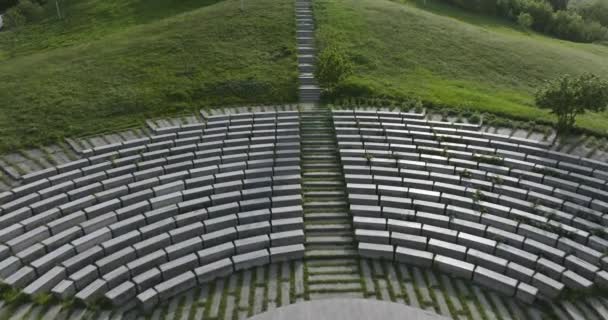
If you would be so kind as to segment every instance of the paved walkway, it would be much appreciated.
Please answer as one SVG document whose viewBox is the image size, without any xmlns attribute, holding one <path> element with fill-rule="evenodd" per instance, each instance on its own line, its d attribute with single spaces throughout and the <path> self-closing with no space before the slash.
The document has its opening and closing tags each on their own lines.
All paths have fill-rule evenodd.
<svg viewBox="0 0 608 320">
<path fill-rule="evenodd" d="M 251 320 L 365 320 L 372 319 L 395 320 L 433 320 L 450 319 L 435 314 L 401 304 L 381 301 L 358 299 L 327 299 L 329 300 L 312 301 L 296 304 L 281 308 L 252 317 Z"/>
</svg>

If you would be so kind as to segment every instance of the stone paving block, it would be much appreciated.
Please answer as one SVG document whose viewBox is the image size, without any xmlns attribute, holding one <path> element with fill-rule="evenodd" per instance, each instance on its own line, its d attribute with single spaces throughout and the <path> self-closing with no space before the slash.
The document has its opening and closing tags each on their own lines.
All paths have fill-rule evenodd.
<svg viewBox="0 0 608 320">
<path fill-rule="evenodd" d="M 224 229 L 209 233 L 204 234 L 200 237 L 204 240 L 203 241 L 206 248 L 231 241 L 237 239 L 237 233 L 236 228 L 232 227 L 230 228 Z"/>
<path fill-rule="evenodd" d="M 533 275 L 534 275 L 535 271 L 532 269 L 528 268 L 516 263 L 511 261 L 507 264 L 506 275 L 510 277 L 527 283 L 531 283 Z"/>
<path fill-rule="evenodd" d="M 461 260 L 465 260 L 466 252 L 467 248 L 463 246 L 444 241 L 439 240 L 431 238 L 428 242 L 427 247 L 429 251 L 438 254 L 450 257 Z"/>
<path fill-rule="evenodd" d="M 236 248 L 236 254 L 241 254 L 249 252 L 263 249 L 269 247 L 270 243 L 270 239 L 268 235 L 261 235 L 257 236 L 234 240 L 235 250 Z"/>
<path fill-rule="evenodd" d="M 470 234 L 461 231 L 458 235 L 457 243 L 464 246 L 488 253 L 493 253 L 497 245 L 497 242 L 483 237 Z"/>
<path fill-rule="evenodd" d="M 402 233 L 394 232 L 390 232 L 390 238 L 391 236 L 390 242 L 392 245 L 399 246 L 412 249 L 421 250 L 425 251 L 426 250 L 428 238 L 423 236 L 411 235 Z"/>
<path fill-rule="evenodd" d="M 437 268 L 442 272 L 444 272 L 455 277 L 461 278 L 469 281 L 472 277 L 475 266 L 473 264 L 469 263 L 449 257 L 436 254 L 433 261 L 433 266 Z"/>
<path fill-rule="evenodd" d="M 552 279 L 542 274 L 537 272 L 533 277 L 532 282 L 532 286 L 538 288 L 540 293 L 550 298 L 556 298 L 563 290 L 565 286 L 564 284 L 558 281 Z"/>
<path fill-rule="evenodd" d="M 3 280 L 4 283 L 14 288 L 22 288 L 26 285 L 33 281 L 36 277 L 36 273 L 34 269 L 28 266 L 25 266 L 20 268 L 15 272 L 8 277 Z"/>
<path fill-rule="evenodd" d="M 303 216 L 303 209 L 301 205 L 295 205 L 297 206 L 277 207 L 273 207 L 271 210 L 271 214 L 273 221 L 274 219 L 293 218 L 298 218 Z"/>
<path fill-rule="evenodd" d="M 124 261 L 130 261 L 137 258 L 136 251 L 132 247 L 128 247 L 107 256 L 95 262 L 95 264 L 99 269 L 100 273 L 104 274 L 109 272 L 122 265 Z"/>
<path fill-rule="evenodd" d="M 271 224 L 267 221 L 263 221 L 261 222 L 256 222 L 247 224 L 243 224 L 236 226 L 238 238 L 245 238 L 270 233 L 271 229 Z"/>
<path fill-rule="evenodd" d="M 160 300 L 166 300 L 177 295 L 178 294 L 190 289 L 196 285 L 196 275 L 191 271 L 182 274 L 167 281 L 165 281 L 155 286 L 154 288 L 158 293 Z"/>
<path fill-rule="evenodd" d="M 100 246 L 95 246 L 85 251 L 67 259 L 60 264 L 66 269 L 68 274 L 73 273 L 87 265 L 94 263 L 98 259 L 104 256 L 104 249 Z"/>
<path fill-rule="evenodd" d="M 504 274 L 508 264 L 508 260 L 500 258 L 494 255 L 490 254 L 474 249 L 470 248 L 467 252 L 466 261 L 471 263 L 485 268 L 501 274 Z"/>
<path fill-rule="evenodd" d="M 299 244 L 303 244 L 305 240 L 304 231 L 302 230 L 291 230 L 289 231 L 270 233 L 270 243 L 272 247 L 286 246 Z"/>
<path fill-rule="evenodd" d="M 380 244 L 390 244 L 390 235 L 389 231 L 377 230 L 355 229 L 354 235 L 358 242 L 362 242 Z"/>
<path fill-rule="evenodd" d="M 131 277 L 129 269 L 126 266 L 122 265 L 121 266 L 107 273 L 103 274 L 102 279 L 105 281 L 109 288 L 113 288 L 113 287 L 117 286 L 125 281 L 130 280 Z"/>
<path fill-rule="evenodd" d="M 143 239 L 154 237 L 167 232 L 176 228 L 175 218 L 171 217 L 148 224 L 145 224 L 146 220 L 144 216 L 140 219 L 135 219 L 135 217 L 124 221 L 132 220 L 132 221 L 137 223 L 137 226 L 133 223 L 129 223 L 129 225 L 133 225 L 139 228 Z"/>
<path fill-rule="evenodd" d="M 235 245 L 231 242 L 227 242 L 225 243 L 214 246 L 208 247 L 204 249 L 197 252 L 199 259 L 199 264 L 204 265 L 223 259 L 228 258 L 236 253 Z"/>
<path fill-rule="evenodd" d="M 304 256 L 305 249 L 303 244 L 294 244 L 296 245 L 278 246 L 274 246 L 269 248 L 270 256 L 270 262 L 275 263 L 289 260 L 302 259 Z"/>
<path fill-rule="evenodd" d="M 261 209 L 263 210 L 258 210 L 238 213 L 237 217 L 238 215 L 239 224 L 243 224 L 243 225 L 252 223 L 269 221 L 270 217 L 270 210 L 268 209 Z"/>
<path fill-rule="evenodd" d="M 268 264 L 270 260 L 270 256 L 269 255 L 268 250 L 265 249 L 233 256 L 232 259 L 234 263 L 234 268 L 236 271 L 262 265 Z"/>
<path fill-rule="evenodd" d="M 417 235 L 421 235 L 422 224 L 417 222 L 403 221 L 398 220 L 394 219 L 388 219 L 387 224 L 389 231 L 394 232 L 392 231 L 406 234 Z"/>
<path fill-rule="evenodd" d="M 198 236 L 203 234 L 206 227 L 200 222 L 196 222 L 170 231 L 168 232 L 171 238 L 171 243 L 177 243 L 193 237 Z"/>
<path fill-rule="evenodd" d="M 379 259 L 383 259 L 392 260 L 394 257 L 394 252 L 395 248 L 391 245 L 380 244 L 360 242 L 358 248 L 359 253 L 362 257 Z"/>
<path fill-rule="evenodd" d="M 422 229 L 422 235 L 431 238 L 454 243 L 457 241 L 458 233 L 457 231 L 432 225 L 423 224 Z"/>
<path fill-rule="evenodd" d="M 77 291 L 81 290 L 94 280 L 99 276 L 98 271 L 96 266 L 92 265 L 88 265 L 83 268 L 70 275 L 68 279 L 72 280 Z"/>
<path fill-rule="evenodd" d="M 129 262 L 125 265 L 128 267 L 132 274 L 137 274 L 142 272 L 150 268 L 161 264 L 167 261 L 167 257 L 165 252 L 161 249 L 140 257 L 134 260 Z"/>
<path fill-rule="evenodd" d="M 91 303 L 103 295 L 107 289 L 106 282 L 100 279 L 97 279 L 76 294 L 75 299 L 86 302 L 87 303 Z"/>
<path fill-rule="evenodd" d="M 566 287 L 571 288 L 575 290 L 589 290 L 593 286 L 593 282 L 576 273 L 571 270 L 568 270 L 563 273 L 561 277 L 561 281 Z"/>
<path fill-rule="evenodd" d="M 517 289 L 518 281 L 502 274 L 480 266 L 476 266 L 473 276 L 473 282 L 483 286 L 499 292 L 507 296 L 514 296 Z"/>
<path fill-rule="evenodd" d="M 539 290 L 536 288 L 532 286 L 522 282 L 520 282 L 517 287 L 516 296 L 516 298 L 523 302 L 528 304 L 532 304 L 536 299 L 538 295 Z"/>
<path fill-rule="evenodd" d="M 434 254 L 426 251 L 408 248 L 397 246 L 395 253 L 395 260 L 404 263 L 423 268 L 429 268 L 432 266 Z"/>
<path fill-rule="evenodd" d="M 150 253 L 161 249 L 171 244 L 171 237 L 166 232 L 161 234 L 143 240 L 143 241 L 136 243 L 132 246 L 136 251 L 138 256 L 142 257 Z"/>
<path fill-rule="evenodd" d="M 66 272 L 64 268 L 60 266 L 56 266 L 36 279 L 24 288 L 23 292 L 28 295 L 34 295 L 40 293 L 49 291 L 62 280 L 67 276 Z"/>
<path fill-rule="evenodd" d="M 190 269 L 194 269 L 200 265 L 198 256 L 194 253 L 186 255 L 170 261 L 159 266 L 160 272 L 162 274 L 162 278 L 165 280 L 172 278 Z"/>
<path fill-rule="evenodd" d="M 158 267 L 155 267 L 137 275 L 133 277 L 132 281 L 135 285 L 137 289 L 137 292 L 142 292 L 160 283 L 164 280 L 167 281 L 174 277 L 166 278 L 164 277 Z M 185 270 L 181 272 L 174 275 L 177 276 L 188 270 Z"/>
</svg>

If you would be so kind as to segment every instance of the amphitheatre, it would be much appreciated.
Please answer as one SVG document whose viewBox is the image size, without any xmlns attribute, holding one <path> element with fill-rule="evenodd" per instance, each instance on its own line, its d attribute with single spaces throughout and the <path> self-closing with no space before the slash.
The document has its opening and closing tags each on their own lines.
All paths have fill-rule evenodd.
<svg viewBox="0 0 608 320">
<path fill-rule="evenodd" d="M 469 64 L 487 64 L 466 52 L 459 57 L 446 52 L 462 70 L 450 70 L 438 77 L 405 56 L 398 56 L 375 40 L 354 37 L 365 28 L 399 41 L 399 52 L 425 45 L 428 63 L 438 65 L 442 49 L 430 48 L 425 37 L 402 42 L 394 23 L 410 24 L 419 19 L 444 42 L 455 36 L 442 34 L 456 26 L 483 35 L 482 27 L 534 52 L 550 51 L 548 60 L 573 59 L 568 71 L 578 68 L 608 75 L 606 44 L 569 44 L 538 33 L 520 31 L 506 22 L 479 21 L 464 12 L 432 2 L 365 0 L 224 0 L 187 3 L 161 19 L 156 13 L 121 21 L 133 31 L 117 32 L 112 24 L 82 27 L 94 40 L 85 43 L 75 31 L 81 18 L 68 19 L 79 5 L 55 8 L 68 27 L 56 27 L 56 22 L 0 32 L 0 72 L 10 80 L 0 85 L 0 95 L 11 107 L 0 104 L 0 232 L 0 319 L 481 319 L 608 319 L 608 148 L 604 147 L 608 125 L 607 112 L 587 113 L 576 124 L 581 128 L 565 138 L 556 135 L 550 114 L 532 106 L 527 82 L 497 67 L 488 72 L 496 83 L 472 86 L 479 73 L 463 69 Z M 339 97 L 325 99 L 316 71 L 320 47 L 330 40 L 351 44 L 356 67 Z M 165 48 L 163 40 L 174 26 L 194 29 Z M 178 61 L 166 75 L 160 56 L 147 57 L 155 47 Z M 517 73 L 538 72 L 522 51 L 508 53 L 523 59 Z M 442 107 L 460 99 L 473 116 Z M 393 92 L 408 92 L 409 88 L 421 96 L 423 103 L 414 103 Z M 347 93 L 361 87 L 378 93 L 367 99 Z M 205 77 L 219 80 L 185 91 L 179 89 L 195 82 Z M 20 80 L 40 87 L 40 95 L 18 89 Z M 137 56 L 145 61 L 147 70 L 131 78 L 127 70 L 138 70 Z M 373 27 L 373 14 L 384 14 L 394 20 Z M 388 63 L 417 70 L 403 78 Z M 104 103 L 117 103 L 107 112 L 77 89 Z M 130 95 L 140 89 L 151 98 L 142 102 Z M 170 111 L 155 110 L 154 98 L 171 107 Z M 59 36 L 45 40 L 35 34 L 58 31 Z M 222 30 L 221 19 L 243 25 Z M 66 110 L 45 111 L 44 105 L 65 106 Z M 139 81 L 144 84 L 127 92 L 121 89 Z M 240 71 L 244 78 L 222 82 Z M 209 105 L 198 104 L 197 96 L 211 101 Z M 166 90 L 167 102 L 154 94 Z M 463 76 L 460 80 L 448 80 L 448 74 Z M 49 1 L 51 15 L 55 13 L 54 1 Z M 112 79 L 97 79 L 100 72 Z M 160 0 L 149 5 L 163 8 Z"/>
</svg>

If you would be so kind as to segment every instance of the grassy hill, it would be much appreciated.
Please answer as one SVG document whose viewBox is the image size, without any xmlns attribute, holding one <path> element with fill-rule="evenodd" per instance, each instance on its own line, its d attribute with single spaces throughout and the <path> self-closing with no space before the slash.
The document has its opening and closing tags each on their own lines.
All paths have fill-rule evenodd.
<svg viewBox="0 0 608 320">
<path fill-rule="evenodd" d="M 79 0 L 64 2 L 63 13 L 66 18 L 61 21 L 55 18 L 54 6 L 46 7 L 48 18 L 13 31 L 0 32 L 0 153 L 24 146 L 46 143 L 61 137 L 96 133 L 141 123 L 145 118 L 192 111 L 205 106 L 223 104 L 296 101 L 295 25 L 292 0 L 246 0 L 245 12 L 240 12 L 240 0 Z"/>
<path fill-rule="evenodd" d="M 583 72 L 593 72 L 608 79 L 608 46 L 596 44 L 577 44 L 523 31 L 509 22 L 468 13 L 435 0 L 410 0 L 316 0 L 316 9 L 321 47 L 333 41 L 342 43 L 347 49 L 355 65 L 354 75 L 348 80 L 346 86 L 353 90 L 394 97 L 417 97 L 435 104 L 496 113 L 524 119 L 548 119 L 548 112 L 534 108 L 533 95 L 536 88 L 544 81 L 565 73 L 576 74 Z M 580 118 L 578 125 L 603 133 L 608 133 L 608 113 L 598 114 L 588 114 Z"/>
</svg>

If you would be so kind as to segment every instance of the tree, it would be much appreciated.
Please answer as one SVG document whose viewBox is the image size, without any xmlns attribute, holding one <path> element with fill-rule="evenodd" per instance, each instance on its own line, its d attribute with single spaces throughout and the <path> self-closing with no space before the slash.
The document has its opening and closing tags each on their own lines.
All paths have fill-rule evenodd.
<svg viewBox="0 0 608 320">
<path fill-rule="evenodd" d="M 592 74 L 585 74 L 577 77 L 565 75 L 555 80 L 548 82 L 536 92 L 536 105 L 541 108 L 550 109 L 552 113 L 556 115 L 558 119 L 557 128 L 558 132 L 562 133 L 567 132 L 574 127 L 576 118 L 579 114 L 583 114 L 587 111 L 599 112 L 605 110 L 608 105 L 608 82 Z"/>
<path fill-rule="evenodd" d="M 522 13 L 524 12 L 520 13 L 517 19 L 518 24 L 523 28 L 526 29 L 530 29 L 532 26 L 534 21 L 532 16 L 528 13 Z"/>
<path fill-rule="evenodd" d="M 319 55 L 317 59 L 317 66 L 315 74 L 321 85 L 323 87 L 329 91 L 333 91 L 338 85 L 341 82 L 352 73 L 352 65 L 347 56 L 342 50 L 336 46 L 325 47 Z"/>
</svg>

